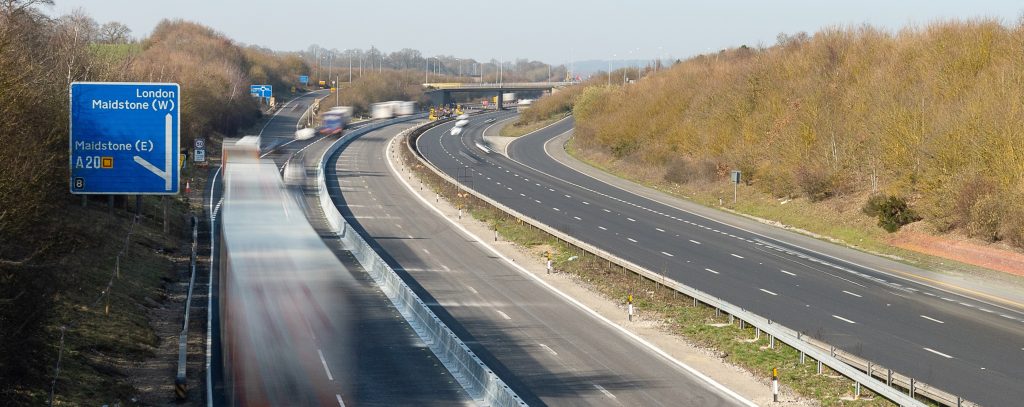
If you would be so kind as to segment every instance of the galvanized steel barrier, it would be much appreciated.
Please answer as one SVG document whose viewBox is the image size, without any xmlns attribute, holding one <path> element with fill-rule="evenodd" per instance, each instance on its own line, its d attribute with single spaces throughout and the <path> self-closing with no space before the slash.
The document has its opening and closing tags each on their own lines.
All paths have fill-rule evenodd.
<svg viewBox="0 0 1024 407">
<path fill-rule="evenodd" d="M 190 317 L 190 312 L 196 275 L 197 253 L 198 221 L 194 214 L 191 218 L 192 226 L 192 238 L 190 264 L 190 277 L 187 295 L 185 305 L 184 319 L 182 329 L 179 335 L 177 367 L 175 381 L 175 394 L 177 399 L 182 400 L 187 398 L 186 362 L 187 354 L 187 349 L 188 329 Z"/>
<path fill-rule="evenodd" d="M 371 247 L 364 238 L 357 233 L 350 232 L 347 224 L 330 197 L 326 186 L 325 163 L 339 149 L 356 137 L 388 125 L 424 116 L 418 115 L 405 118 L 391 120 L 362 127 L 345 135 L 328 148 L 317 164 L 317 185 L 320 204 L 331 231 L 339 235 L 346 248 L 353 254 L 420 337 L 473 399 L 490 406 L 527 406 L 478 356 L 445 325 L 382 258 Z M 403 131 L 403 137 L 414 129 Z"/>
<path fill-rule="evenodd" d="M 647 279 L 683 294 L 735 317 L 768 335 L 771 341 L 778 340 L 852 380 L 859 385 L 863 385 L 881 396 L 902 406 L 924 406 L 925 404 L 915 399 L 915 394 L 946 406 L 978 406 L 957 396 L 848 353 L 798 332 L 692 287 L 647 269 L 580 240 L 504 205 L 463 185 L 439 169 L 419 154 L 415 147 L 416 138 L 429 126 L 419 126 L 406 133 L 406 146 L 419 161 L 442 179 L 488 204 L 557 238 L 607 261 L 614 263 Z M 892 387 L 895 385 L 907 390 Z"/>
</svg>

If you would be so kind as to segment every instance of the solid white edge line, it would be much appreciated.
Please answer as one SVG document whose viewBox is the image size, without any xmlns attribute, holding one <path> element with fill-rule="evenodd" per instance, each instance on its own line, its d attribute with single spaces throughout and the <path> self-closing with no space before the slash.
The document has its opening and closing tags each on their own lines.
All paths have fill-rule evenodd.
<svg viewBox="0 0 1024 407">
<path fill-rule="evenodd" d="M 1023 313 L 1013 308 L 981 299 L 909 277 L 889 272 L 861 264 L 853 260 L 849 260 L 811 249 L 789 241 L 752 231 L 744 227 L 709 217 L 665 202 L 658 198 L 654 198 L 638 194 L 578 170 L 556 159 L 547 152 L 547 145 L 564 134 L 572 132 L 574 128 L 555 136 L 545 142 L 542 147 L 545 154 L 553 161 L 569 170 L 580 174 L 612 188 L 617 189 L 627 194 L 642 198 L 672 208 L 681 212 L 758 236 L 770 242 L 783 244 L 836 261 L 843 262 L 889 277 L 965 298 L 1018 314 Z M 589 189 L 539 170 L 510 157 L 513 161 L 553 178 L 577 187 L 606 196 L 605 194 Z M 841 245 L 836 245 L 837 247 L 855 251 L 863 254 L 874 255 Z M 613 177 L 639 185 L 632 181 L 604 172 L 604 173 Z M 712 208 L 697 204 L 692 201 L 688 201 L 705 209 L 714 210 Z M 741 215 L 731 214 L 740 218 L 750 219 Z M 519 138 L 524 138 L 534 133 L 529 133 Z M 805 235 L 797 234 L 797 236 L 810 237 Z M 751 239 L 747 242 L 754 243 Z M 996 298 L 1003 298 L 992 295 Z M 780 229 L 779 231 L 788 232 Z M 684 200 L 683 198 L 674 198 Z"/>
<path fill-rule="evenodd" d="M 778 294 L 768 290 L 764 289 L 760 289 L 760 291 L 767 293 L 773 296 L 777 296 Z"/>
<path fill-rule="evenodd" d="M 785 270 L 781 270 L 781 268 L 779 271 L 785 274 L 792 276 L 796 276 L 796 274 Z"/>
<path fill-rule="evenodd" d="M 340 394 L 336 394 L 336 398 L 339 404 L 339 407 L 345 407 L 345 405 Z"/>
<path fill-rule="evenodd" d="M 508 320 L 512 320 L 510 319 L 512 318 L 505 313 L 499 310 L 496 310 L 497 313 L 501 315 L 504 319 Z"/>
<path fill-rule="evenodd" d="M 862 296 L 862 295 L 851 292 L 844 290 L 842 292 L 855 297 L 861 298 Z"/>
<path fill-rule="evenodd" d="M 519 264 L 514 262 L 488 243 L 446 215 L 438 208 L 432 205 L 429 200 L 417 193 L 413 186 L 403 178 L 394 167 L 387 153 L 391 145 L 398 137 L 391 138 L 385 150 L 385 156 L 389 169 L 403 184 L 410 191 L 426 206 L 434 211 L 468 237 L 476 240 L 484 247 L 520 272 L 577 307 L 640 344 L 718 390 L 741 403 L 747 406 L 756 407 L 755 403 L 747 399 L 701 372 L 673 357 L 655 345 L 605 317 L 527 270 Z"/>
<path fill-rule="evenodd" d="M 713 270 L 709 268 L 705 268 L 706 271 L 716 274 L 721 274 L 717 271 Z"/>
</svg>

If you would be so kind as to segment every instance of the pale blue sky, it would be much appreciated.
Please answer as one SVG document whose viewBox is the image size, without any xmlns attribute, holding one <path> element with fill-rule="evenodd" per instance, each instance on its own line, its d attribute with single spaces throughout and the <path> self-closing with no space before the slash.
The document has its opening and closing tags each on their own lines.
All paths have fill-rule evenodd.
<svg viewBox="0 0 1024 407">
<path fill-rule="evenodd" d="M 80 7 L 101 23 L 114 20 L 128 24 L 136 38 L 147 35 L 161 18 L 181 18 L 206 24 L 240 42 L 259 45 L 278 50 L 302 50 L 315 43 L 328 48 L 368 48 L 372 45 L 386 52 L 409 47 L 430 55 L 444 54 L 481 60 L 527 58 L 553 63 L 593 59 L 627 59 L 669 57 L 681 58 L 731 46 L 773 44 L 778 33 L 813 32 L 825 26 L 870 24 L 892 30 L 911 24 L 922 25 L 937 19 L 993 17 L 1012 24 L 1024 9 L 1022 1 L 992 0 L 954 1 L 851 0 L 840 2 L 803 0 L 693 1 L 525 0 L 502 1 L 478 0 L 461 2 L 449 0 L 418 1 L 396 0 L 329 1 L 193 0 L 56 0 L 56 6 L 48 7 L 50 15 L 61 15 Z"/>
</svg>

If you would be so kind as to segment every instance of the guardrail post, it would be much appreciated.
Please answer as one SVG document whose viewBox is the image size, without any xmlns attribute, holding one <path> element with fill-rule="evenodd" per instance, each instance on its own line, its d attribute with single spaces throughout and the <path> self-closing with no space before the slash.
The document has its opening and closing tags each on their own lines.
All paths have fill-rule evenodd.
<svg viewBox="0 0 1024 407">
<path fill-rule="evenodd" d="M 889 386 L 893 385 L 892 384 L 892 371 L 891 369 L 887 369 L 887 375 L 886 384 Z"/>
<path fill-rule="evenodd" d="M 806 358 L 805 352 L 801 351 L 800 352 L 800 364 L 804 364 L 805 362 L 805 356 Z"/>
<path fill-rule="evenodd" d="M 742 319 L 740 319 L 740 330 L 745 329 L 746 324 L 744 320 Z"/>
<path fill-rule="evenodd" d="M 769 335 L 770 348 L 774 350 L 775 348 L 775 336 L 773 335 Z"/>
<path fill-rule="evenodd" d="M 857 400 L 860 398 L 861 392 L 861 383 L 859 382 L 855 382 L 855 390 L 854 399 Z"/>
<path fill-rule="evenodd" d="M 760 340 L 761 334 L 761 330 L 759 327 L 755 327 L 755 340 Z"/>
<path fill-rule="evenodd" d="M 915 393 L 915 380 L 914 378 L 910 378 L 908 395 L 912 397 L 914 397 Z"/>
<path fill-rule="evenodd" d="M 818 375 L 822 374 L 823 366 L 822 367 L 822 363 L 819 359 L 817 362 L 817 373 Z"/>
<path fill-rule="evenodd" d="M 729 316 L 729 324 L 731 325 L 735 323 L 735 319 L 733 315 L 731 313 Z"/>
</svg>

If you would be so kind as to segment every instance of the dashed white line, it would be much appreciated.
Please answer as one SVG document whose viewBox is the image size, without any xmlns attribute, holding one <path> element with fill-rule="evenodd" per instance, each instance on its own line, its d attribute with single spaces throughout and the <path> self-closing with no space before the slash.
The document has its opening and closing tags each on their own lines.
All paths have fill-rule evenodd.
<svg viewBox="0 0 1024 407">
<path fill-rule="evenodd" d="M 330 381 L 334 380 L 332 375 L 328 367 L 327 363 L 323 354 L 321 350 L 317 349 L 318 354 L 324 368 L 327 376 Z"/>
<path fill-rule="evenodd" d="M 540 204 L 543 203 L 539 200 L 535 200 L 536 203 Z"/>
<path fill-rule="evenodd" d="M 424 248 L 425 249 L 421 249 L 427 254 L 429 255 L 432 254 L 428 251 L 430 250 L 428 250 Z"/>
<path fill-rule="evenodd" d="M 654 228 L 658 231 L 660 232 L 664 232 L 666 231 L 660 228 Z"/>
<path fill-rule="evenodd" d="M 705 268 L 706 271 L 716 274 L 720 274 L 720 273 L 716 271 L 709 268 Z"/>
<path fill-rule="evenodd" d="M 930 317 L 924 315 L 920 315 L 920 317 L 937 323 L 944 324 L 944 322 L 940 320 Z"/>
<path fill-rule="evenodd" d="M 842 292 L 849 295 L 860 298 L 863 296 L 861 295 L 844 290 Z"/>
<path fill-rule="evenodd" d="M 954 357 L 953 356 L 937 351 L 927 347 L 924 347 L 923 349 L 930 352 L 946 358 L 948 359 L 952 359 Z"/>
<path fill-rule="evenodd" d="M 579 221 L 583 220 L 580 218 L 581 217 L 575 216 L 573 218 Z"/>
<path fill-rule="evenodd" d="M 610 399 L 617 399 L 617 397 L 604 389 L 600 384 L 594 384 L 594 389 L 598 390 Z"/>
<path fill-rule="evenodd" d="M 338 402 L 340 407 L 345 407 L 345 405 L 340 394 L 336 394 L 336 398 Z"/>
<path fill-rule="evenodd" d="M 742 259 L 745 257 L 736 254 L 730 253 L 731 256 Z"/>
<path fill-rule="evenodd" d="M 611 213 L 611 211 L 607 209 L 604 209 L 602 210 L 608 213 Z"/>
<path fill-rule="evenodd" d="M 556 207 L 553 207 L 553 210 L 556 211 L 560 211 L 560 209 Z"/>
<path fill-rule="evenodd" d="M 567 198 L 571 198 L 571 195 L 565 194 L 564 196 Z"/>
<path fill-rule="evenodd" d="M 582 204 L 587 205 L 589 205 L 589 202 L 583 201 Z"/>
<path fill-rule="evenodd" d="M 599 229 L 607 231 L 606 230 L 608 229 L 602 226 L 598 226 Z"/>
<path fill-rule="evenodd" d="M 504 319 L 509 320 L 511 320 L 511 318 L 505 313 L 499 310 L 496 312 L 501 315 Z"/>
<path fill-rule="evenodd" d="M 636 222 L 636 220 L 632 218 L 627 217 L 627 221 L 628 220 L 632 222 Z"/>
<path fill-rule="evenodd" d="M 785 270 L 781 270 L 780 268 L 780 272 L 781 272 L 788 275 L 792 276 L 796 276 L 797 275 L 793 273 Z"/>
<path fill-rule="evenodd" d="M 556 352 L 548 346 L 544 344 L 539 344 L 539 346 L 540 346 L 555 356 L 559 355 Z"/>
<path fill-rule="evenodd" d="M 851 324 L 855 324 L 857 322 L 835 315 L 831 315 L 835 318 Z"/>
<path fill-rule="evenodd" d="M 774 292 L 768 290 L 762 289 L 758 289 L 763 292 L 764 292 L 773 296 L 777 296 L 778 294 Z"/>
<path fill-rule="evenodd" d="M 698 241 L 690 239 L 689 241 L 695 244 L 701 245 L 699 244 L 702 244 Z"/>
<path fill-rule="evenodd" d="M 674 257 L 674 255 L 673 254 L 662 251 L 661 253 L 665 255 L 670 257 Z"/>
<path fill-rule="evenodd" d="M 628 238 L 626 239 L 634 243 L 637 243 L 637 240 L 630 238 Z"/>
</svg>

